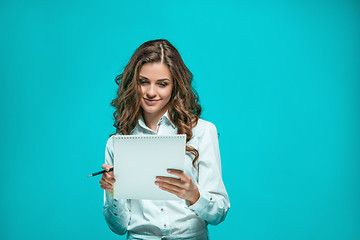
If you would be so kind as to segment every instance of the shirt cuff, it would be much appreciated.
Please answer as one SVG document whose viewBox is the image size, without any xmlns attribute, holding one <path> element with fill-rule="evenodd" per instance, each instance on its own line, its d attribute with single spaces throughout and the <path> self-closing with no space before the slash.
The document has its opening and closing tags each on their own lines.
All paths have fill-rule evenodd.
<svg viewBox="0 0 360 240">
<path fill-rule="evenodd" d="M 111 191 L 106 191 L 107 196 L 107 200 L 109 208 L 109 211 L 115 216 L 119 216 L 125 213 L 126 211 L 126 199 L 121 199 L 119 200 L 113 197 L 113 190 Z"/>
<path fill-rule="evenodd" d="M 189 209 L 193 212 L 198 215 L 202 213 L 205 208 L 209 207 L 208 206 L 213 204 L 213 198 L 210 193 L 209 193 L 198 186 L 198 191 L 199 189 L 200 196 L 197 202 L 196 201 L 193 205 L 189 205 L 189 203 L 187 200 L 188 209 Z"/>
</svg>

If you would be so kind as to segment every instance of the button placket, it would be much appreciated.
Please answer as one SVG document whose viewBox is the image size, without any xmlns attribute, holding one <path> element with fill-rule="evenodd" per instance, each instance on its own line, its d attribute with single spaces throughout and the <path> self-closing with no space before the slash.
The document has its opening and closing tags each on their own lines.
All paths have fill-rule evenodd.
<svg viewBox="0 0 360 240">
<path fill-rule="evenodd" d="M 169 225 L 169 221 L 168 217 L 166 213 L 166 208 L 163 206 L 161 206 L 159 210 L 160 210 L 161 218 L 163 229 L 163 234 L 166 235 L 168 234 L 170 230 L 169 227 L 170 227 Z"/>
<path fill-rule="evenodd" d="M 164 208 L 163 207 L 160 209 L 161 213 L 164 213 Z M 163 224 L 164 228 L 168 227 L 167 226 L 166 223 Z"/>
</svg>

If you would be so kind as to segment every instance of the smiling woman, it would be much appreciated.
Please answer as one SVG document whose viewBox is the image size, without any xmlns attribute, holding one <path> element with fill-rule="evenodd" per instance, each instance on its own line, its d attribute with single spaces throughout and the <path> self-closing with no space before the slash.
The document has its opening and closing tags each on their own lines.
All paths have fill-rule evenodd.
<svg viewBox="0 0 360 240">
<path fill-rule="evenodd" d="M 175 177 L 168 177 L 158 176 L 154 183 L 161 189 L 177 196 L 180 201 L 158 201 L 135 199 L 115 199 L 112 194 L 113 184 L 116 180 L 112 172 L 105 172 L 100 181 L 101 188 L 105 190 L 103 212 L 111 231 L 121 235 L 127 233 L 127 239 L 208 239 L 208 224 L 216 225 L 224 220 L 230 205 L 228 196 L 222 180 L 220 156 L 216 126 L 210 122 L 200 119 L 201 109 L 197 94 L 191 85 L 192 79 L 192 74 L 186 66 L 176 48 L 168 41 L 164 39 L 160 39 L 146 42 L 137 49 L 122 73 L 115 78 L 118 85 L 117 96 L 111 103 L 116 109 L 114 113 L 116 133 L 112 134 L 106 144 L 105 164 L 101 167 L 107 171 L 113 167 L 114 135 L 135 135 L 154 134 L 163 135 L 186 134 L 186 151 L 184 167 L 184 171 L 169 169 L 169 173 Z"/>
</svg>

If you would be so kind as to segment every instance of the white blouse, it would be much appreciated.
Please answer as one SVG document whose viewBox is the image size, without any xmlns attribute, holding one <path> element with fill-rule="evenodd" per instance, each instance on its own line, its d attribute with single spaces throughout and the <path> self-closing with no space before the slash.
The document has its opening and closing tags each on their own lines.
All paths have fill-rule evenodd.
<svg viewBox="0 0 360 240">
<path fill-rule="evenodd" d="M 230 205 L 229 199 L 224 185 L 222 179 L 220 155 L 217 131 L 215 125 L 205 120 L 199 119 L 197 126 L 193 128 L 193 138 L 186 144 L 196 148 L 199 152 L 199 157 L 196 163 L 199 172 L 192 166 L 193 154 L 186 153 L 185 159 L 184 172 L 191 177 L 194 183 L 198 186 L 200 197 L 196 203 L 189 205 L 189 202 L 184 200 L 167 200 L 165 201 L 157 200 L 113 199 L 113 191 L 104 191 L 104 201 L 103 210 L 104 216 L 109 227 L 114 233 L 121 235 L 128 233 L 128 239 L 208 239 L 208 235 L 207 224 L 217 225 L 224 220 Z M 177 127 L 170 121 L 167 111 L 161 118 L 158 123 L 156 132 L 147 127 L 143 119 L 139 119 L 138 123 L 131 133 L 131 135 L 157 134 L 164 135 L 177 134 Z M 105 163 L 113 166 L 113 136 L 107 140 L 105 155 Z"/>
</svg>

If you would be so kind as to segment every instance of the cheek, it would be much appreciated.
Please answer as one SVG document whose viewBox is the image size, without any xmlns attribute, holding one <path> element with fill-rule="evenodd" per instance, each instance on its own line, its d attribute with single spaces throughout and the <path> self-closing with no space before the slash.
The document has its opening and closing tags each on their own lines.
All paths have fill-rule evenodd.
<svg viewBox="0 0 360 240">
<path fill-rule="evenodd" d="M 146 90 L 145 86 L 139 86 L 139 94 L 142 95 L 146 92 Z"/>
<path fill-rule="evenodd" d="M 171 97 L 172 89 L 170 88 L 166 90 L 163 92 L 163 98 L 168 99 Z"/>
<path fill-rule="evenodd" d="M 167 99 L 171 97 L 172 91 L 172 86 L 164 89 L 162 89 L 162 94 L 163 98 L 166 98 Z"/>
</svg>

